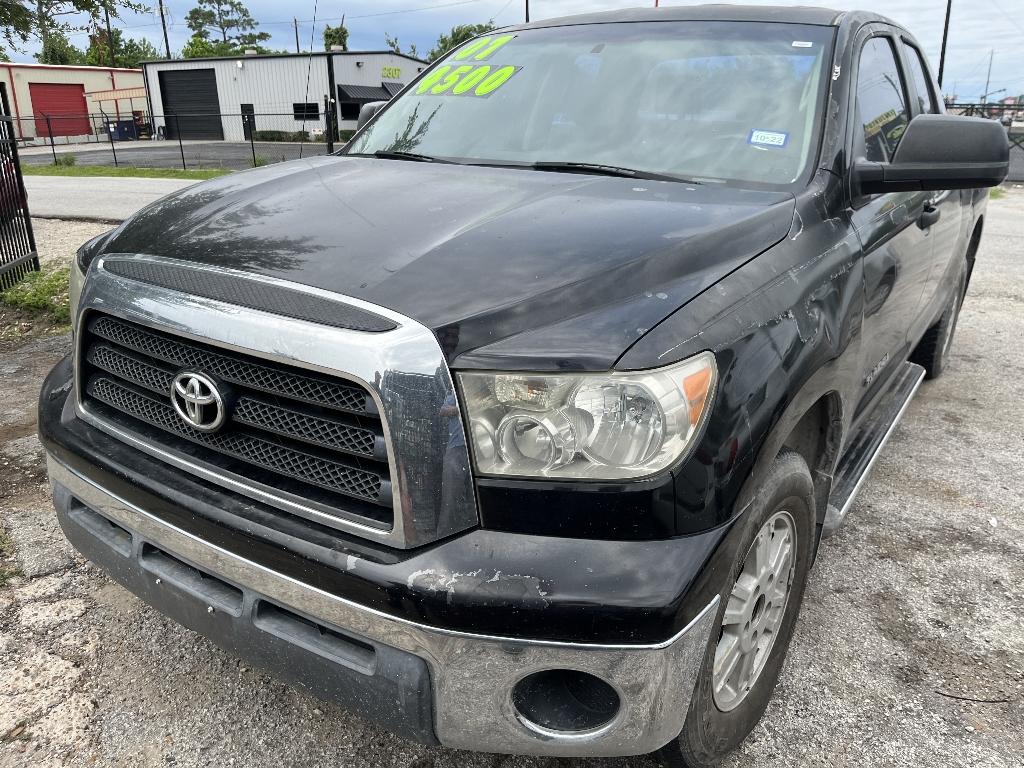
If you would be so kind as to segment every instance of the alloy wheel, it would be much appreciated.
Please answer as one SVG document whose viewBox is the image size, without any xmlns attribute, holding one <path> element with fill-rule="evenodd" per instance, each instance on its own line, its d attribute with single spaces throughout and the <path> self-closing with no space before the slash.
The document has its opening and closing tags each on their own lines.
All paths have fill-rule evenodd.
<svg viewBox="0 0 1024 768">
<path fill-rule="evenodd" d="M 781 625 L 792 586 L 796 559 L 796 526 L 789 512 L 782 510 L 773 514 L 758 532 L 746 555 L 739 575 L 728 598 L 722 624 L 721 635 L 716 649 L 712 678 L 714 702 L 721 711 L 731 711 L 741 704 L 755 684 L 767 661 Z"/>
</svg>

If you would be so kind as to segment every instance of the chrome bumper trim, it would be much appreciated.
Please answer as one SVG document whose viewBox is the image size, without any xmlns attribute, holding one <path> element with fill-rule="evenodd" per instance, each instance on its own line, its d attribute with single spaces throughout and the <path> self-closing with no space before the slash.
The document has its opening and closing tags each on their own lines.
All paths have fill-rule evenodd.
<svg viewBox="0 0 1024 768">
<path fill-rule="evenodd" d="M 63 488 L 82 503 L 145 540 L 200 569 L 258 592 L 271 600 L 330 625 L 419 656 L 428 663 L 433 683 L 436 736 L 445 746 L 488 752 L 558 756 L 621 756 L 648 753 L 671 741 L 681 731 L 717 612 L 718 596 L 686 628 L 665 642 L 648 645 L 593 645 L 468 634 L 421 625 L 367 608 L 284 575 L 207 542 L 160 519 L 103 488 L 50 456 L 47 463 L 51 482 Z M 622 708 L 610 723 L 595 731 L 565 734 L 525 725 L 512 706 L 511 689 L 518 680 L 533 672 L 553 668 L 570 668 L 597 675 L 613 686 L 621 696 Z"/>
</svg>

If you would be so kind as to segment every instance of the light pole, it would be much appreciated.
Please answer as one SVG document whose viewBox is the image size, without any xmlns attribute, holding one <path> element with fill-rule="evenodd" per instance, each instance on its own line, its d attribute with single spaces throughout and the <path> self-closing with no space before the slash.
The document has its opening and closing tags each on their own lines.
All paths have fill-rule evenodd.
<svg viewBox="0 0 1024 768">
<path fill-rule="evenodd" d="M 982 102 L 985 103 L 986 99 L 989 94 L 989 90 L 991 74 L 992 65 L 994 56 L 994 49 L 990 51 L 990 59 L 988 67 L 988 71 L 986 79 L 985 94 L 982 98 Z"/>
<path fill-rule="evenodd" d="M 165 47 L 166 58 L 170 60 L 171 56 L 166 21 L 166 13 L 164 5 L 164 0 L 159 0 L 159 11 L 163 32 Z"/>
<path fill-rule="evenodd" d="M 949 28 L 952 0 L 947 0 L 947 4 L 944 27 L 941 48 L 937 81 L 941 91 L 942 86 Z"/>
</svg>

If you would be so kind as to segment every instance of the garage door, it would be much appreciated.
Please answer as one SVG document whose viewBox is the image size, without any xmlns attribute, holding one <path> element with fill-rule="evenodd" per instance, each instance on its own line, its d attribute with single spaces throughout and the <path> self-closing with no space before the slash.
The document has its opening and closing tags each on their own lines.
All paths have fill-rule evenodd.
<svg viewBox="0 0 1024 768">
<path fill-rule="evenodd" d="M 184 139 L 224 139 L 215 72 L 212 68 L 191 70 L 163 71 L 158 73 L 166 127 L 165 131 L 168 138 L 180 137 Z"/>
<path fill-rule="evenodd" d="M 35 119 L 37 136 L 78 136 L 92 133 L 85 96 L 84 86 L 80 84 L 50 83 L 29 83 L 30 98 Z"/>
</svg>

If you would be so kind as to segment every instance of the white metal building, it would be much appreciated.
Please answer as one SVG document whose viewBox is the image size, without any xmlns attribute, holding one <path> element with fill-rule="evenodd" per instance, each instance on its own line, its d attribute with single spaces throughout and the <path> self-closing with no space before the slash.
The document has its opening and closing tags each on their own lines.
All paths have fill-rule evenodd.
<svg viewBox="0 0 1024 768">
<path fill-rule="evenodd" d="M 146 103 L 142 71 L 137 69 L 10 63 L 0 63 L 0 108 L 6 108 L 15 120 L 15 135 L 20 139 L 44 138 L 51 135 L 72 140 L 105 135 L 107 121 L 131 119 L 134 111 L 145 111 Z"/>
<path fill-rule="evenodd" d="M 336 110 L 339 129 L 354 129 L 361 104 L 390 98 L 428 65 L 419 59 L 391 52 L 361 52 L 348 51 L 305 54 L 249 55 L 199 59 L 147 62 L 142 65 L 155 129 L 170 138 L 205 139 L 246 140 L 250 131 L 325 131 L 325 99 L 334 98 L 329 108 Z"/>
</svg>

